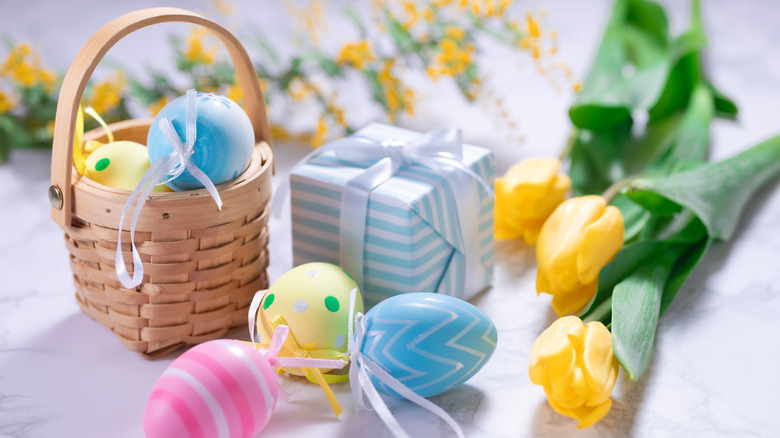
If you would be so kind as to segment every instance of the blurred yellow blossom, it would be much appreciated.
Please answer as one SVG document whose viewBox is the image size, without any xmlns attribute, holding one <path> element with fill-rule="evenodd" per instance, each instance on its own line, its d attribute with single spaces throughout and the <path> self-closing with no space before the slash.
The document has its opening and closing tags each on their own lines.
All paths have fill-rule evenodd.
<svg viewBox="0 0 780 438">
<path fill-rule="evenodd" d="M 423 17 L 426 21 L 430 22 L 434 22 L 436 19 L 436 14 L 434 9 L 430 7 L 426 7 L 423 11 Z"/>
<path fill-rule="evenodd" d="M 204 37 L 210 33 L 205 29 L 198 27 L 193 27 L 189 34 L 186 47 L 183 54 L 186 61 L 193 63 L 212 64 L 214 61 L 217 49 L 216 46 L 211 45 L 207 47 L 204 43 Z"/>
<path fill-rule="evenodd" d="M 324 144 L 328 130 L 328 129 L 324 115 L 319 118 L 316 129 L 311 139 L 310 143 L 312 147 L 317 148 L 323 144 Z"/>
<path fill-rule="evenodd" d="M 306 82 L 300 77 L 296 75 L 290 82 L 288 86 L 287 91 L 290 97 L 294 100 L 299 101 L 304 99 L 317 92 L 318 92 L 317 87 L 313 84 Z"/>
<path fill-rule="evenodd" d="M 539 336 L 532 346 L 529 368 L 529 376 L 532 383 L 543 386 L 545 394 L 551 407 L 557 412 L 578 420 L 578 428 L 587 428 L 599 421 L 610 411 L 612 403 L 611 396 L 619 371 L 619 366 L 613 352 L 611 332 L 600 322 L 594 320 L 586 325 L 576 316 L 567 316 L 557 320 Z"/>
<path fill-rule="evenodd" d="M 511 4 L 511 0 L 460 0 L 458 6 L 463 10 L 470 10 L 474 15 L 484 17 L 502 17 Z"/>
<path fill-rule="evenodd" d="M 462 44 L 450 38 L 444 38 L 439 43 L 438 48 L 439 52 L 435 58 L 435 62 L 428 66 L 427 72 L 430 77 L 435 80 L 440 76 L 450 76 L 454 77 L 465 72 L 472 62 L 472 54 L 475 48 L 470 43 Z"/>
<path fill-rule="evenodd" d="M 57 75 L 49 69 L 43 69 L 40 55 L 34 52 L 29 43 L 23 42 L 13 47 L 6 59 L 0 68 L 0 75 L 4 77 L 8 77 L 17 84 L 25 88 L 31 88 L 41 83 L 45 88 L 47 92 L 51 92 L 58 81 Z"/>
<path fill-rule="evenodd" d="M 559 174 L 560 160 L 552 158 L 529 158 L 513 165 L 503 177 L 496 179 L 495 188 L 495 238 L 499 240 L 521 238 L 528 244 L 535 243 L 543 224 L 559 204 L 563 202 L 572 182 L 566 174 Z"/>
<path fill-rule="evenodd" d="M 15 100 L 8 94 L 0 90 L 0 113 L 5 113 L 10 111 L 16 104 Z"/>
<path fill-rule="evenodd" d="M 465 32 L 461 27 L 450 25 L 445 28 L 444 33 L 447 38 L 458 40 L 462 40 L 465 36 Z"/>
<path fill-rule="evenodd" d="M 314 46 L 318 46 L 320 41 L 320 33 L 327 30 L 327 23 L 325 19 L 325 9 L 322 0 L 311 0 L 300 7 L 296 6 L 292 1 L 286 1 L 285 5 L 289 13 L 297 19 L 297 28 L 306 32 L 311 42 Z"/>
<path fill-rule="evenodd" d="M 225 89 L 223 93 L 225 96 L 242 106 L 243 106 L 243 91 L 239 85 L 235 84 L 232 84 L 225 86 Z"/>
<path fill-rule="evenodd" d="M 331 114 L 332 118 L 336 124 L 343 128 L 347 125 L 344 113 L 344 109 L 336 104 L 337 94 L 336 92 L 333 92 L 327 102 L 326 107 L 326 111 Z"/>
<path fill-rule="evenodd" d="M 528 34 L 535 38 L 541 38 L 541 29 L 539 24 L 530 13 L 526 13 L 526 20 L 527 30 Z"/>
<path fill-rule="evenodd" d="M 88 97 L 86 106 L 90 106 L 99 114 L 105 114 L 116 108 L 120 103 L 122 99 L 122 94 L 126 85 L 126 81 L 122 72 L 116 72 L 116 74 L 95 85 L 90 96 Z"/>
<path fill-rule="evenodd" d="M 224 15 L 230 15 L 234 14 L 235 10 L 234 6 L 231 1 L 225 0 L 213 0 L 212 3 L 219 12 Z"/>
<path fill-rule="evenodd" d="M 398 111 L 402 110 L 410 115 L 414 115 L 414 101 L 415 95 L 413 90 L 404 86 L 398 77 L 393 74 L 393 69 L 395 65 L 394 59 L 386 59 L 383 63 L 382 69 L 378 72 L 378 82 L 382 85 L 388 116 L 391 121 L 395 119 L 395 115 Z"/>
<path fill-rule="evenodd" d="M 148 106 L 148 109 L 152 116 L 156 116 L 157 113 L 166 105 L 170 102 L 170 100 L 167 96 L 163 95 L 156 101 Z"/>
<path fill-rule="evenodd" d="M 604 266 L 611 261 L 623 245 L 624 233 L 623 217 L 619 209 L 613 206 L 608 206 L 603 196 L 589 195 L 569 199 L 560 204 L 543 225 L 539 235 L 536 249 L 538 268 L 536 288 L 538 293 L 547 293 L 553 295 L 552 305 L 558 316 L 581 311 L 591 300 L 597 291 L 599 273 Z"/>
<path fill-rule="evenodd" d="M 408 30 L 418 22 L 420 17 L 420 11 L 414 1 L 410 0 L 405 0 L 401 2 L 403 9 L 405 15 L 407 19 L 403 24 L 403 27 Z"/>
<path fill-rule="evenodd" d="M 348 43 L 343 46 L 336 58 L 337 64 L 352 64 L 356 69 L 361 70 L 364 68 L 366 62 L 371 62 L 376 59 L 369 42 L 365 40 L 355 43 Z"/>
</svg>

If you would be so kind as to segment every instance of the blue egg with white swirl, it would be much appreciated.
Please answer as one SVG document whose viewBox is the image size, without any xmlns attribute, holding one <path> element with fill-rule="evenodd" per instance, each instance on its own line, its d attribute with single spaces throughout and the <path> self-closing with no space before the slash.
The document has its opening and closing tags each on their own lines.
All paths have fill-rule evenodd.
<svg viewBox="0 0 780 438">
<path fill-rule="evenodd" d="M 191 161 L 205 173 L 215 185 L 234 179 L 244 172 L 250 162 L 255 144 L 253 127 L 248 116 L 238 104 L 227 97 L 214 93 L 197 92 L 196 138 Z M 173 148 L 158 125 L 163 116 L 169 119 L 182 142 L 186 144 L 186 122 L 187 96 L 181 96 L 164 106 L 156 116 L 150 128 L 147 139 L 147 145 L 150 162 L 153 163 L 172 152 Z M 202 188 L 203 184 L 188 171 L 184 171 L 181 175 L 167 184 L 171 188 L 178 191 Z"/>
<path fill-rule="evenodd" d="M 362 354 L 385 369 L 389 374 L 422 397 L 428 397 L 445 392 L 463 383 L 479 371 L 487 362 L 495 351 L 497 340 L 497 331 L 492 321 L 484 312 L 467 302 L 447 295 L 420 292 L 400 294 L 384 300 L 365 314 L 366 334 L 361 347 Z M 397 397 L 402 397 L 372 375 L 372 382 L 380 392 Z"/>
</svg>

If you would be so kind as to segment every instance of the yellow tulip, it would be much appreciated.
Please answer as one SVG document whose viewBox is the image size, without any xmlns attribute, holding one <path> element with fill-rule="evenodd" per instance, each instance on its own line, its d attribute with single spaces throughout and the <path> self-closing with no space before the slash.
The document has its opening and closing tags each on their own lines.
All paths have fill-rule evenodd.
<svg viewBox="0 0 780 438">
<path fill-rule="evenodd" d="M 557 413 L 579 420 L 578 428 L 587 428 L 600 420 L 609 412 L 612 402 L 610 397 L 616 381 L 619 369 L 618 363 L 613 354 L 611 334 L 601 322 L 593 321 L 584 326 L 580 319 L 574 316 L 567 316 L 557 320 L 537 338 L 532 348 L 529 369 L 529 377 L 533 384 L 542 385 L 550 405 Z"/>
<path fill-rule="evenodd" d="M 496 180 L 495 191 L 495 238 L 499 240 L 518 238 L 523 238 L 525 242 L 531 244 L 535 243 L 543 224 L 556 208 L 564 199 L 571 185 L 571 181 L 567 175 L 557 173 L 560 166 L 560 161 L 553 158 L 530 158 L 513 165 L 504 176 Z"/>
<path fill-rule="evenodd" d="M 548 293 L 553 295 L 552 305 L 558 316 L 582 311 L 596 293 L 598 286 L 598 275 L 602 268 L 613 259 L 616 254 L 623 246 L 624 228 L 622 215 L 616 207 L 608 206 L 604 198 L 594 195 L 590 195 L 567 200 L 560 204 L 544 224 L 540 232 L 536 250 L 538 268 L 536 288 L 538 293 Z"/>
</svg>

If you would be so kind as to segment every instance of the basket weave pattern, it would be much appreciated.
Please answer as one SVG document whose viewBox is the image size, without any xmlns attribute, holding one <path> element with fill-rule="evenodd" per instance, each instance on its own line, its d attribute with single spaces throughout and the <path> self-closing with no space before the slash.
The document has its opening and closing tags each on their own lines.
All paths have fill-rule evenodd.
<svg viewBox="0 0 780 438">
<path fill-rule="evenodd" d="M 122 288 L 115 272 L 115 255 L 119 229 L 97 223 L 101 218 L 84 218 L 74 215 L 71 225 L 65 229 L 65 244 L 69 251 L 77 299 L 82 311 L 111 329 L 129 349 L 155 358 L 185 344 L 196 344 L 220 337 L 230 329 L 244 326 L 249 305 L 255 292 L 268 286 L 266 271 L 268 263 L 268 200 L 262 187 L 263 179 L 254 174 L 259 166 L 250 166 L 246 173 L 235 181 L 218 186 L 221 192 L 250 192 L 257 199 L 242 206 L 238 218 L 220 222 L 220 217 L 234 207 L 227 201 L 222 213 L 210 204 L 211 217 L 202 228 L 189 228 L 175 221 L 177 207 L 172 205 L 157 218 L 149 218 L 157 209 L 143 209 L 134 240 L 144 264 L 144 281 L 135 291 Z M 146 123 L 139 125 L 124 123 L 114 123 L 112 131 L 117 140 L 144 141 Z M 129 231 L 122 231 L 125 264 L 129 269 L 132 265 Z M 149 202 L 165 207 L 174 194 L 160 193 L 153 196 Z M 102 128 L 85 134 L 86 139 L 106 140 Z M 79 183 L 90 184 L 95 190 L 102 190 L 101 186 L 84 178 Z M 118 210 L 105 212 L 117 219 L 107 221 L 118 225 Z M 198 196 L 212 202 L 207 194 L 201 192 Z M 166 227 L 159 225 L 161 218 Z"/>
<path fill-rule="evenodd" d="M 233 35 L 217 24 L 191 12 L 173 8 L 153 8 L 126 14 L 103 27 L 80 52 L 64 79 L 55 121 L 51 192 L 62 191 L 62 202 L 52 201 L 52 218 L 63 228 L 73 274 L 77 300 L 83 312 L 111 329 L 129 349 L 149 357 L 160 356 L 181 346 L 207 341 L 221 336 L 231 329 L 245 326 L 248 308 L 255 292 L 268 286 L 266 271 L 268 264 L 268 206 L 270 198 L 273 155 L 262 93 L 250 59 Z M 248 169 L 236 179 L 216 186 L 224 203 L 220 211 L 205 189 L 171 193 L 153 193 L 141 210 L 134 238 L 145 271 L 142 284 L 134 289 L 125 289 L 117 279 L 115 261 L 118 237 L 122 239 L 125 267 L 132 269 L 131 232 L 118 230 L 120 215 L 130 193 L 101 185 L 74 171 L 71 162 L 75 115 L 86 81 L 105 52 L 124 35 L 145 26 L 172 21 L 184 21 L 204 26 L 220 37 L 230 53 L 255 133 L 256 144 Z M 109 125 L 115 139 L 145 143 L 151 120 L 132 119 Z M 84 134 L 84 143 L 90 140 L 107 141 L 105 130 L 100 128 Z"/>
</svg>

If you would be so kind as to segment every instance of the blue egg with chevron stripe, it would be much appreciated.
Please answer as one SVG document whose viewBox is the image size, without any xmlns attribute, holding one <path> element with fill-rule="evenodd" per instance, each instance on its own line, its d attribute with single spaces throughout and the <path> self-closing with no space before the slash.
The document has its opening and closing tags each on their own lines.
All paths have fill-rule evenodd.
<svg viewBox="0 0 780 438">
<path fill-rule="evenodd" d="M 497 342 L 497 331 L 491 319 L 482 311 L 464 300 L 442 294 L 418 292 L 401 294 L 388 298 L 369 310 L 365 316 L 366 331 L 361 350 L 363 355 L 383 368 L 393 377 L 422 397 L 428 397 L 445 392 L 467 381 L 485 365 L 494 352 Z M 395 397 L 404 398 L 395 391 L 371 374 L 372 383 L 381 392 Z"/>
</svg>

